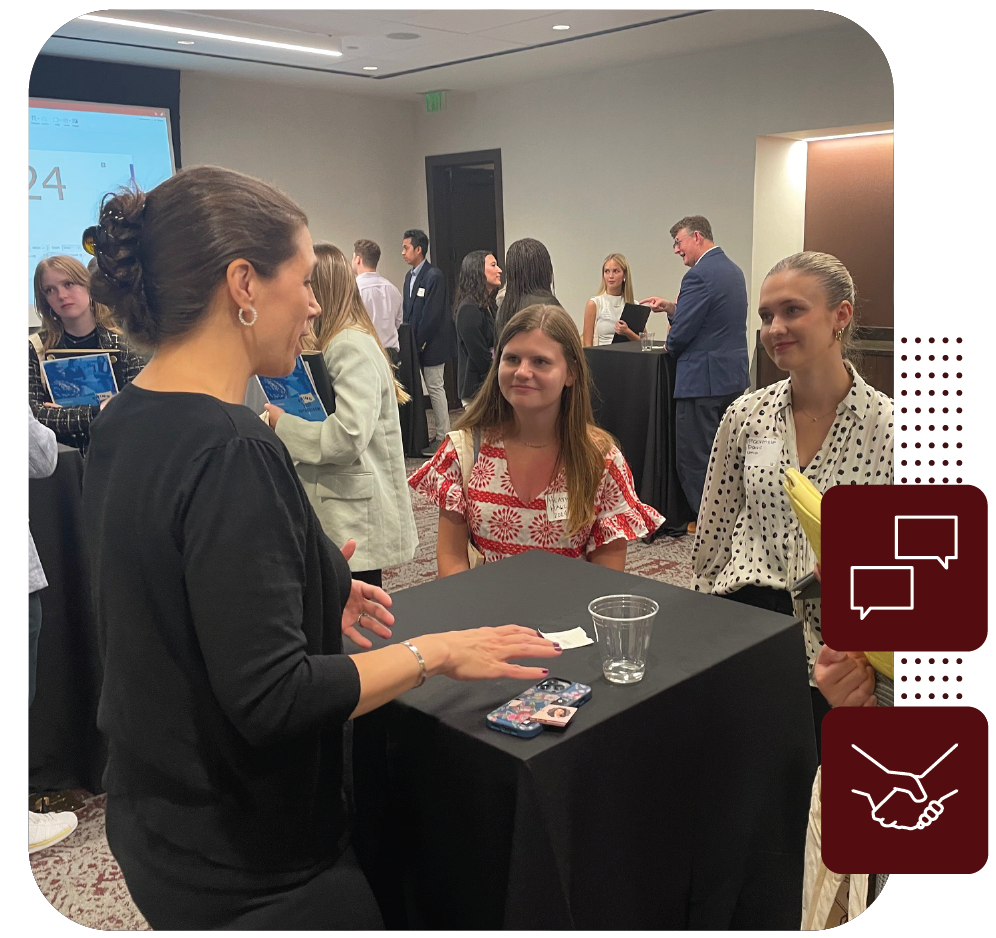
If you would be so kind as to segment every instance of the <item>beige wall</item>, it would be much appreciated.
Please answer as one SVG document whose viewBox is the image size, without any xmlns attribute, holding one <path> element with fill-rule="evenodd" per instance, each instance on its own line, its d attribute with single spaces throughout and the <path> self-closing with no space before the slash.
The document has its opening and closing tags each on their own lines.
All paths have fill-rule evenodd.
<svg viewBox="0 0 996 938">
<path fill-rule="evenodd" d="M 311 218 L 313 234 L 348 248 L 357 237 L 372 237 L 385 250 L 380 270 L 400 284 L 406 269 L 399 255 L 400 234 L 411 225 L 428 228 L 424 163 L 426 155 L 495 148 L 502 150 L 506 245 L 525 235 L 542 239 L 553 256 L 557 294 L 580 324 L 585 302 L 598 289 L 602 257 L 615 250 L 629 257 L 637 299 L 653 293 L 674 297 L 685 269 L 671 253 L 670 225 L 684 214 L 703 213 L 711 220 L 718 244 L 744 269 L 754 314 L 758 271 L 797 247 L 798 213 L 769 204 L 755 219 L 755 186 L 774 192 L 780 156 L 755 174 L 758 136 L 893 120 L 892 74 L 879 47 L 860 27 L 852 25 L 784 40 L 763 42 L 449 98 L 447 110 L 427 115 L 419 103 L 339 94 L 281 84 L 225 80 L 184 72 L 181 83 L 183 164 L 214 162 L 273 180 L 303 205 Z M 663 316 L 651 316 L 650 328 L 663 332 Z"/>
<path fill-rule="evenodd" d="M 246 172 L 274 183 L 297 201 L 307 213 L 314 239 L 332 241 L 350 255 L 353 242 L 362 237 L 377 241 L 384 253 L 378 270 L 400 285 L 408 268 L 399 257 L 403 231 L 415 223 L 409 219 L 424 214 L 424 195 L 414 191 L 410 183 L 411 145 L 415 128 L 415 108 L 409 102 L 339 94 L 281 84 L 229 80 L 185 71 L 181 77 L 181 145 L 184 165 L 216 164 Z"/>
<path fill-rule="evenodd" d="M 611 251 L 621 251 L 631 262 L 637 299 L 653 293 L 674 297 L 685 269 L 671 253 L 670 225 L 684 214 L 703 213 L 711 220 L 718 244 L 744 269 L 751 294 L 754 222 L 755 154 L 758 135 L 892 120 L 893 92 L 890 69 L 875 41 L 854 25 L 780 41 L 756 43 L 583 75 L 518 85 L 474 95 L 451 96 L 446 112 L 418 114 L 410 175 L 422 224 L 426 224 L 424 156 L 489 148 L 502 149 L 506 245 L 523 236 L 537 237 L 548 246 L 554 262 L 557 295 L 580 323 L 586 300 L 599 286 L 601 260 Z M 794 232 L 798 220 L 793 216 L 785 224 Z"/>
<path fill-rule="evenodd" d="M 804 241 L 807 156 L 808 145 L 805 141 L 763 136 L 756 140 L 754 193 L 753 248 L 750 276 L 750 320 L 748 328 L 748 347 L 751 357 L 753 375 L 755 338 L 760 322 L 757 312 L 760 287 L 766 273 L 782 258 L 802 250 Z"/>
</svg>

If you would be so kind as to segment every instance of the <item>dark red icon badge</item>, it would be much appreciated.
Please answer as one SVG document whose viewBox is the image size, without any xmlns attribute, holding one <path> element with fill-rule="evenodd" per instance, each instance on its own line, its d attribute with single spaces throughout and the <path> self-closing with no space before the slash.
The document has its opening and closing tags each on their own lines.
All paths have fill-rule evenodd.
<svg viewBox="0 0 996 938">
<path fill-rule="evenodd" d="M 987 769 L 987 722 L 984 715 L 972 707 L 914 707 L 834 708 L 822 722 L 822 858 L 827 867 L 834 872 L 927 873 L 974 873 L 984 866 L 988 858 Z"/>
<path fill-rule="evenodd" d="M 839 485 L 828 490 L 822 501 L 821 550 L 822 601 L 821 624 L 823 640 L 834 649 L 845 651 L 911 649 L 922 651 L 970 651 L 979 647 L 987 636 L 987 502 L 984 494 L 972 485 L 910 486 L 863 486 Z"/>
</svg>

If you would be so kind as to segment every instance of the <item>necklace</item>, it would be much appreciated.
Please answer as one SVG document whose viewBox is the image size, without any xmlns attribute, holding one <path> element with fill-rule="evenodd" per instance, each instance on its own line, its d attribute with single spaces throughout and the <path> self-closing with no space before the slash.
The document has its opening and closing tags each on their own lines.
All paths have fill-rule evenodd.
<svg viewBox="0 0 996 938">
<path fill-rule="evenodd" d="M 814 416 L 803 410 L 797 408 L 795 412 L 811 418 L 812 422 L 817 422 L 822 419 L 824 419 L 828 416 L 836 413 L 837 408 L 835 405 L 834 409 L 818 417 Z"/>
<path fill-rule="evenodd" d="M 85 343 L 93 341 L 96 337 L 96 325 L 94 329 L 82 336 L 76 336 L 64 330 L 63 337 L 64 345 L 69 348 L 80 347 Z"/>
<path fill-rule="evenodd" d="M 520 440 L 514 440 L 513 443 L 520 444 L 529 448 L 538 449 L 543 449 L 555 445 L 557 441 L 553 441 L 542 444 L 533 444 Z"/>
</svg>

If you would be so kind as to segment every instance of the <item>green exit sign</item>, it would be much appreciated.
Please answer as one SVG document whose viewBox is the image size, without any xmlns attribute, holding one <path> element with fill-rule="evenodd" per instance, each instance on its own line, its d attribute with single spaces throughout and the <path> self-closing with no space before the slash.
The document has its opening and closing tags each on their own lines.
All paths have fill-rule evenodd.
<svg viewBox="0 0 996 938">
<path fill-rule="evenodd" d="M 444 110 L 445 106 L 445 91 L 434 91 L 425 93 L 426 111 L 430 113 Z"/>
</svg>

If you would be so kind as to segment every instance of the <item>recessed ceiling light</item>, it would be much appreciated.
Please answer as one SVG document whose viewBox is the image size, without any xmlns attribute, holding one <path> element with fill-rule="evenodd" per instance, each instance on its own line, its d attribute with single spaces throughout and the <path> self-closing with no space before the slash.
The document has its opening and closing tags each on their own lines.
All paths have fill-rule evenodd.
<svg viewBox="0 0 996 938">
<path fill-rule="evenodd" d="M 78 20 L 88 21 L 188 36 L 232 42 L 262 47 L 336 57 L 342 56 L 342 52 L 337 50 L 317 48 L 267 40 L 256 39 L 232 35 L 124 19 L 88 14 L 77 17 Z"/>
<path fill-rule="evenodd" d="M 571 28 L 569 25 L 561 24 L 559 25 L 554 25 L 552 28 L 555 30 L 568 30 Z"/>
<path fill-rule="evenodd" d="M 379 68 L 376 66 L 365 66 L 364 65 L 363 70 L 370 71 L 375 71 Z"/>
<path fill-rule="evenodd" d="M 184 45 L 194 45 L 195 43 L 194 41 L 190 40 L 179 40 L 178 39 L 177 44 Z"/>
</svg>

